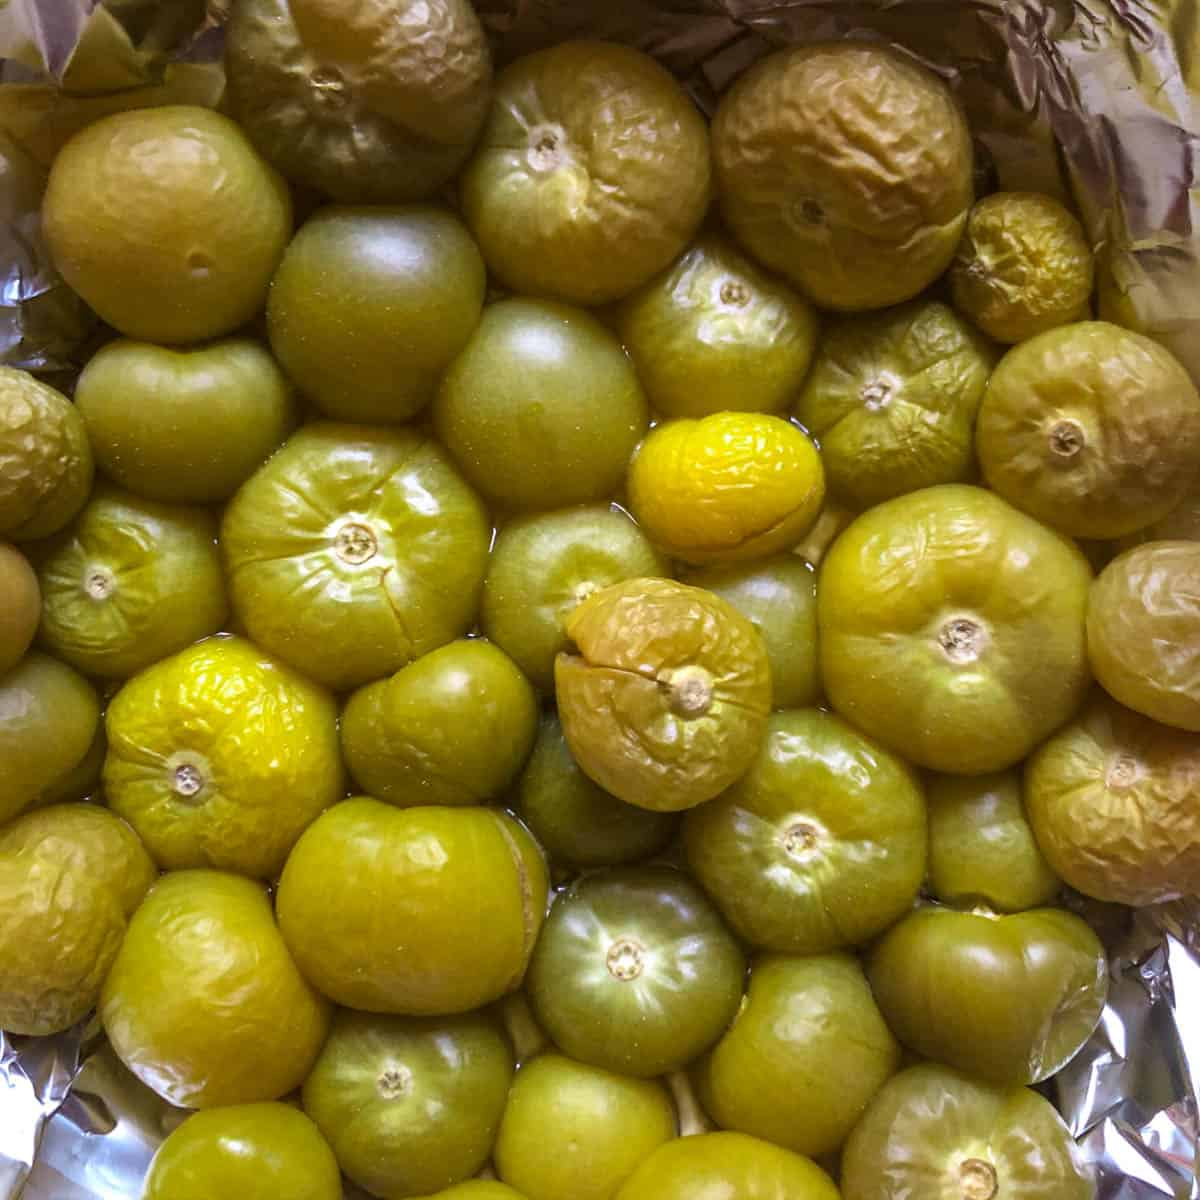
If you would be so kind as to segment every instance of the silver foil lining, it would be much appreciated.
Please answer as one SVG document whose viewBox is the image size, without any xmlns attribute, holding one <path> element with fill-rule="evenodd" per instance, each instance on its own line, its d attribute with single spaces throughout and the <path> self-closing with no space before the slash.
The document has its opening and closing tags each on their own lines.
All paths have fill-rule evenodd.
<svg viewBox="0 0 1200 1200">
<path fill-rule="evenodd" d="M 779 44 L 857 36 L 899 44 L 943 76 L 956 90 L 971 118 L 987 185 L 1045 191 L 1072 199 L 1099 253 L 1099 314 L 1161 339 L 1200 378 L 1200 13 L 1190 0 L 476 0 L 500 62 L 565 37 L 594 36 L 629 42 L 655 55 L 680 76 L 700 105 L 710 112 L 722 88 L 751 62 Z M 95 322 L 51 269 L 39 235 L 38 205 L 48 163 L 64 140 L 85 122 L 109 111 L 167 100 L 215 105 L 220 99 L 221 0 L 8 0 L 0 5 L 0 362 L 68 380 L 89 354 Z M 1200 903 L 1179 901 L 1136 912 L 1080 902 L 1110 951 L 1111 990 L 1100 1025 L 1082 1053 L 1046 1086 L 1097 1174 L 1099 1200 L 1199 1200 L 1197 1084 L 1200 1079 Z M 53 1039 L 0 1038 L 0 1200 L 134 1200 L 156 1145 L 184 1116 L 139 1085 L 114 1056 L 93 1020 Z"/>
</svg>

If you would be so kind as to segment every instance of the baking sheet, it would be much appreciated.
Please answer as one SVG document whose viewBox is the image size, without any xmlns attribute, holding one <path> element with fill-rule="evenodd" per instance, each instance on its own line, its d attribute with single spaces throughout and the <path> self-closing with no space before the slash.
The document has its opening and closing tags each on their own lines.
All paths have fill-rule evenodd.
<svg viewBox="0 0 1200 1200">
<path fill-rule="evenodd" d="M 478 0 L 500 62 L 564 37 L 597 36 L 631 42 L 655 55 L 680 76 L 699 104 L 710 111 L 720 90 L 748 64 L 777 45 L 855 35 L 901 44 L 948 80 L 971 115 L 984 177 L 994 186 L 1040 190 L 1072 199 L 1099 255 L 1100 315 L 1147 332 L 1175 351 L 1200 383 L 1200 11 L 1193 0 L 661 0 Z M 223 88 L 219 62 L 224 4 L 194 0 L 12 0 L 0 5 L 0 362 L 68 382 L 95 344 L 96 322 L 53 272 L 40 239 L 37 207 L 48 164 L 67 137 L 91 120 L 119 109 L 165 103 L 220 104 Z M 1200 1200 L 1196 1175 L 1198 1078 L 1200 1065 L 1200 906 L 1183 901 L 1137 912 L 1080 904 L 1109 946 L 1112 988 L 1099 1029 L 1080 1054 L 1049 1089 L 1098 1174 L 1100 1200 Z M 0 1039 L 0 1200 L 131 1200 L 156 1146 L 185 1115 L 158 1100 L 124 1071 L 93 1022 L 51 1039 Z"/>
</svg>

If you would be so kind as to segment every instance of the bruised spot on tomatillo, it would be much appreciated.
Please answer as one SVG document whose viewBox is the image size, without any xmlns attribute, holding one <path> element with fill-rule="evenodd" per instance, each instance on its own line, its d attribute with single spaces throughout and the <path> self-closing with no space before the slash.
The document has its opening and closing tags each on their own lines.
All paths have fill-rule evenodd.
<svg viewBox="0 0 1200 1200">
<path fill-rule="evenodd" d="M 373 531 L 369 526 L 356 522 L 348 522 L 339 528 L 334 539 L 334 551 L 341 560 L 351 565 L 360 565 L 370 560 L 378 551 L 378 541 Z"/>
<path fill-rule="evenodd" d="M 712 707 L 714 688 L 711 674 L 702 667 L 692 665 L 664 672 L 659 677 L 659 684 L 667 690 L 670 709 L 677 715 L 687 718 L 701 717 Z"/>
<path fill-rule="evenodd" d="M 632 938 L 624 937 L 614 942 L 610 947 L 606 956 L 606 968 L 615 979 L 624 982 L 630 982 L 640 977 L 643 972 L 645 963 L 645 952 L 643 947 Z"/>
<path fill-rule="evenodd" d="M 384 1068 L 379 1075 L 376 1082 L 376 1088 L 380 1096 L 385 1100 L 393 1100 L 405 1096 L 411 1092 L 413 1084 L 413 1075 L 411 1070 L 402 1064 L 393 1063 Z"/>
<path fill-rule="evenodd" d="M 956 617 L 947 621 L 940 629 L 937 640 L 947 659 L 957 665 L 963 665 L 978 661 L 990 641 L 986 628 L 979 622 L 966 617 Z"/>
<path fill-rule="evenodd" d="M 1063 418 L 1052 425 L 1048 434 L 1048 441 L 1050 452 L 1059 463 L 1066 464 L 1075 459 L 1086 446 L 1086 436 L 1083 428 L 1075 419 Z"/>
<path fill-rule="evenodd" d="M 975 1158 L 969 1158 L 962 1161 L 958 1167 L 961 1200 L 992 1200 L 998 1190 L 998 1178 L 994 1167 L 986 1161 Z"/>
</svg>

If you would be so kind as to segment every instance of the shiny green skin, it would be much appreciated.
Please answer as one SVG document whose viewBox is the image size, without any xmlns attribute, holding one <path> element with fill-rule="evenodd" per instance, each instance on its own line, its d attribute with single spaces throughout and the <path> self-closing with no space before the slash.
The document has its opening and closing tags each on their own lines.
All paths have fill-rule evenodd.
<svg viewBox="0 0 1200 1200">
<path fill-rule="evenodd" d="M 711 566 L 687 571 L 683 581 L 718 594 L 751 621 L 760 634 L 767 649 L 775 708 L 786 709 L 816 704 L 821 696 L 816 605 L 817 581 L 813 568 L 797 555 L 786 553 L 753 562 Z"/>
<path fill-rule="evenodd" d="M 99 1013 L 112 1048 L 135 1076 L 169 1103 L 189 1108 L 209 1108 L 279 1099 L 302 1084 L 329 1030 L 330 1006 L 303 979 L 276 926 L 265 888 L 247 879 L 217 871 L 175 871 L 160 878 L 133 916 L 101 995 Z"/>
<path fill-rule="evenodd" d="M 19 542 L 47 537 L 65 527 L 86 503 L 93 481 L 94 461 L 85 426 L 76 407 L 63 394 L 24 371 L 0 365 L 0 537 Z"/>
<path fill-rule="evenodd" d="M 255 642 L 332 689 L 349 689 L 393 673 L 413 659 L 467 632 L 475 620 L 492 530 L 483 507 L 437 445 L 414 430 L 320 423 L 304 427 L 241 489 L 225 511 L 220 538 L 235 612 Z M 363 531 L 366 544 L 345 541 L 355 531 Z"/>
<path fill-rule="evenodd" d="M 517 518 L 502 527 L 496 537 L 483 590 L 481 625 L 487 636 L 509 654 L 543 693 L 553 694 L 555 657 L 569 646 L 564 621 L 582 599 L 605 586 L 633 578 L 669 575 L 668 565 L 624 511 L 608 505 L 594 505 Z"/>
<path fill-rule="evenodd" d="M 432 410 L 436 431 L 472 485 L 503 509 L 540 511 L 606 500 L 618 491 L 630 458 L 648 424 L 647 404 L 634 370 L 616 338 L 590 314 L 565 304 L 528 299 L 506 299 L 488 307 L 469 343 L 445 374 Z"/>
<path fill-rule="evenodd" d="M 164 347 L 120 338 L 105 345 L 90 359 L 79 378 L 74 397 L 102 473 L 139 496 L 170 503 L 209 503 L 227 500 L 270 454 L 281 445 L 296 422 L 297 412 L 290 384 L 267 350 L 254 339 L 236 336 L 191 347 Z"/>
<path fill-rule="evenodd" d="M 740 948 L 699 888 L 683 874 L 666 867 L 620 868 L 584 877 L 556 899 L 531 961 L 526 990 L 538 1022 L 565 1053 L 583 1062 L 623 1074 L 650 1078 L 682 1067 L 713 1044 L 733 1018 L 742 995 L 745 962 Z"/>
<path fill-rule="evenodd" d="M 44 792 L 57 786 L 82 762 L 91 747 L 100 724 L 100 700 L 92 685 L 71 667 L 37 651 L 30 652 L 16 667 L 0 678 L 0 823 L 7 821 L 38 800 Z"/>
<path fill-rule="evenodd" d="M 504 652 L 482 639 L 463 639 L 431 651 L 386 680 L 370 683 L 350 696 L 341 718 L 341 741 L 347 765 L 364 793 L 403 807 L 418 805 L 475 805 L 490 802 L 516 778 L 534 742 L 539 708 L 533 688 Z"/>
<path fill-rule="evenodd" d="M 160 504 L 109 488 L 98 489 L 76 521 L 39 563 L 38 574 L 43 600 L 41 641 L 53 654 L 89 675 L 123 680 L 222 628 L 229 611 L 216 541 L 217 523 L 212 513 L 200 508 Z"/>
<path fill-rule="evenodd" d="M 677 816 L 632 806 L 609 794 L 582 772 L 571 753 L 556 714 L 550 713 L 543 716 L 533 751 L 515 789 L 513 804 L 517 815 L 526 823 L 553 863 L 570 868 L 613 867 L 645 858 L 663 849 L 678 826 Z"/>
<path fill-rule="evenodd" d="M 782 953 L 813 954 L 862 943 L 882 931 L 911 908 L 924 878 L 926 855 L 926 810 L 921 783 L 907 765 L 828 711 L 809 709 L 773 713 L 760 754 L 748 773 L 717 799 L 690 811 L 684 821 L 684 847 L 689 867 L 738 935 L 757 947 Z"/>
<path fill-rule="evenodd" d="M 337 709 L 328 693 L 240 637 L 209 638 L 159 662 L 125 683 L 109 703 L 105 716 L 108 744 L 102 776 L 108 804 L 134 827 L 159 864 L 166 870 L 209 867 L 274 880 L 303 830 L 346 791 L 337 733 Z"/>
<path fill-rule="evenodd" d="M 107 739 L 103 721 L 101 720 L 92 741 L 82 759 L 67 773 L 40 794 L 30 808 L 36 809 L 57 804 L 86 800 L 93 797 L 100 787 L 103 765 L 107 750 Z"/>
<path fill-rule="evenodd" d="M 974 423 L 996 355 L 989 342 L 946 305 L 933 301 L 919 301 L 880 313 L 843 318 L 824 329 L 819 350 L 796 403 L 795 415 L 819 442 L 830 494 L 857 511 L 923 487 L 969 480 L 974 470 Z"/>
<path fill-rule="evenodd" d="M 798 957 L 766 956 L 753 964 L 747 997 L 731 1027 L 694 1072 L 702 1105 L 721 1127 L 760 1137 L 802 1154 L 818 1157 L 838 1149 L 876 1092 L 898 1067 L 901 1049 L 882 1018 L 858 961 L 846 954 Z"/>
<path fill-rule="evenodd" d="M 1065 1065 L 1089 1038 L 1099 1019 L 1107 992 L 1107 967 L 1103 947 L 1090 927 L 1075 915 L 1059 909 L 1039 909 L 997 917 L 926 906 L 893 927 L 871 952 L 867 971 L 879 1006 L 895 1035 L 914 1052 L 998 1084 L 1027 1084 L 1042 1081 Z"/>
<path fill-rule="evenodd" d="M 527 1200 L 506 1184 L 491 1180 L 473 1180 L 451 1187 L 423 1199 L 426 1200 Z"/>
<path fill-rule="evenodd" d="M 0 856 L 30 851 L 64 865 L 76 867 L 98 879 L 116 898 L 126 916 L 132 915 L 159 874 L 158 869 L 132 827 L 100 804 L 61 803 L 28 812 L 0 828 Z"/>
<path fill-rule="evenodd" d="M 554 1054 L 545 1054 L 523 1065 L 510 1091 L 494 1153 L 499 1176 L 531 1200 L 611 1200 L 625 1180 L 658 1147 L 676 1136 L 676 1115 L 669 1093 L 660 1082 L 628 1078 Z"/>
<path fill-rule="evenodd" d="M 475 1175 L 490 1156 L 515 1066 L 509 1045 L 491 1018 L 477 1014 L 432 1018 L 392 1017 L 342 1011 L 336 1015 L 330 1035 L 302 1090 L 304 1107 L 331 1145 L 343 1172 L 358 1185 L 386 1200 L 422 1195 Z"/>
<path fill-rule="evenodd" d="M 816 345 L 818 326 L 815 311 L 785 283 L 763 272 L 721 235 L 703 234 L 668 269 L 620 305 L 616 327 L 633 360 L 652 407 L 670 417 L 698 417 L 722 411 L 779 412 L 788 407 L 808 371 Z"/>
<path fill-rule="evenodd" d="M 11 545 L 0 542 L 0 677 L 17 665 L 29 648 L 36 634 L 41 612 L 41 597 L 36 574 L 30 563 L 21 552 Z"/>
<path fill-rule="evenodd" d="M 845 1144 L 841 1162 L 841 1184 L 844 1200 L 893 1200 L 901 1195 L 912 1200 L 973 1200 L 972 1182 L 995 1181 L 997 1195 L 1014 1200 L 1092 1200 L 1095 1186 L 1061 1117 L 1047 1099 L 1024 1087 L 987 1085 L 938 1064 L 919 1064 L 894 1076 L 878 1093 Z"/>
<path fill-rule="evenodd" d="M 1166 517 L 1185 498 L 1194 483 L 1200 451 L 1200 394 L 1183 365 L 1163 346 L 1149 337 L 1104 321 L 1082 321 L 1048 330 L 1008 350 L 989 379 L 976 426 L 976 450 L 987 486 L 1035 518 L 1073 538 L 1117 539 Z"/>
<path fill-rule="evenodd" d="M 810 1200 L 840 1200 L 840 1193 L 830 1178 L 815 1162 L 773 1144 L 739 1133 L 721 1132 L 674 1139 L 649 1157 L 618 1192 L 615 1200 Z"/>
<path fill-rule="evenodd" d="M 432 807 L 402 809 L 368 798 L 354 798 L 334 806 L 308 828 L 294 849 L 283 872 L 276 899 L 280 930 L 307 977 L 332 1000 L 357 1010 L 415 1015 L 438 1015 L 471 1011 L 519 987 L 544 918 L 548 889 L 545 864 L 534 841 L 516 821 L 492 809 Z M 340 881 L 331 894 L 330 880 Z"/>
<path fill-rule="evenodd" d="M 974 777 L 932 776 L 926 781 L 929 810 L 929 889 L 934 898 L 962 908 L 982 904 L 1001 912 L 1017 912 L 1053 903 L 1063 885 L 1043 856 L 1023 808 L 1020 772 L 1011 771 Z"/>
<path fill-rule="evenodd" d="M 162 1144 L 153 1159 L 140 1200 L 210 1200 L 217 1196 L 253 1200 L 342 1200 L 343 1190 L 337 1162 L 329 1146 L 309 1117 L 285 1103 L 265 1103 L 234 1106 L 191 1115 Z"/>
<path fill-rule="evenodd" d="M 1071 716 L 1083 701 L 1089 679 L 1083 623 L 1092 571 L 1077 547 L 982 488 L 945 484 L 903 496 L 867 511 L 840 534 L 823 561 L 817 587 L 822 677 L 832 706 L 844 717 L 914 764 L 949 773 L 980 774 L 1011 767 Z M 974 643 L 959 644 L 955 631 L 975 630 Z"/>
<path fill-rule="evenodd" d="M 431 400 L 442 372 L 466 344 L 482 313 L 487 274 L 481 256 L 467 229 L 451 212 L 434 207 L 360 208 L 336 206 L 320 210 L 303 225 L 288 246 L 270 287 L 267 320 L 272 350 L 299 390 L 334 420 L 364 422 L 398 422 L 410 419 Z"/>
</svg>

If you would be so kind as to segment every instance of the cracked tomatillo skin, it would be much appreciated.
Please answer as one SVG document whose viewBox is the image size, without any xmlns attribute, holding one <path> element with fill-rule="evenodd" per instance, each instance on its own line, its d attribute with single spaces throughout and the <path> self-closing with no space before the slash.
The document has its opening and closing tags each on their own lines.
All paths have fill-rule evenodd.
<svg viewBox="0 0 1200 1200">
<path fill-rule="evenodd" d="M 472 805 L 490 802 L 514 779 L 532 748 L 538 717 L 537 694 L 512 661 L 497 647 L 480 639 L 463 639 L 429 652 L 390 678 L 366 685 L 349 698 L 341 718 L 341 739 L 347 765 L 362 790 L 373 797 L 399 805 Z"/>
<path fill-rule="evenodd" d="M 220 538 L 234 609 L 250 636 L 264 648 L 330 688 L 347 689 L 390 674 L 417 657 L 465 633 L 474 621 L 490 543 L 490 525 L 482 504 L 434 442 L 414 430 L 318 423 L 301 428 L 241 489 L 225 511 Z"/>
<path fill-rule="evenodd" d="M 403 809 L 360 796 L 333 806 L 305 832 L 290 856 L 279 885 L 277 903 L 280 928 L 303 972 L 321 991 L 339 1003 L 357 1010 L 412 1015 L 437 1015 L 470 1011 L 499 998 L 520 985 L 545 914 L 548 889 L 546 868 L 536 843 L 518 822 L 496 810 L 477 807 L 422 807 Z"/>
<path fill-rule="evenodd" d="M 952 259 L 973 198 L 971 134 L 959 105 L 942 81 L 906 54 L 873 43 L 847 41 L 800 46 L 772 53 L 745 72 L 723 95 L 712 126 L 713 152 L 722 213 L 734 236 L 768 267 L 784 275 L 821 307 L 848 310 L 880 308 L 911 298 L 939 276 Z"/>
<path fill-rule="evenodd" d="M 943 484 L 887 501 L 857 518 L 839 537 L 824 560 L 818 582 L 818 612 L 823 679 L 832 704 L 842 716 L 912 763 L 945 772 L 977 775 L 1014 765 L 1079 708 L 1089 681 L 1083 621 L 1091 571 L 1076 546 L 979 487 Z"/>
<path fill-rule="evenodd" d="M 610 41 L 568 41 L 521 57 L 498 75 L 494 100 L 476 152 L 459 180 L 463 210 L 492 272 L 514 291 L 594 305 L 620 298 L 647 281 L 681 252 L 705 216 L 710 196 L 711 167 L 706 122 L 676 79 L 648 54 Z"/>
<path fill-rule="evenodd" d="M 817 520 L 824 498 L 825 483 L 821 457 L 810 439 L 792 423 L 766 413 L 717 413 L 696 421 L 684 419 L 664 423 L 648 433 L 630 464 L 627 483 L 631 511 L 652 542 L 669 555 L 696 564 L 760 558 L 795 545 Z"/>
<path fill-rule="evenodd" d="M 366 0 L 349 8 L 335 0 L 246 0 L 235 7 L 227 32 L 226 66 L 233 112 L 261 152 L 289 177 L 343 201 L 378 204 L 426 198 L 439 190 L 465 162 L 485 117 L 490 93 L 491 67 L 488 44 L 469 0 Z"/>
<path fill-rule="evenodd" d="M 171 1104 L 195 1109 L 278 1099 L 301 1085 L 329 1031 L 330 1007 L 303 979 L 279 932 L 266 891 L 256 882 L 221 871 L 171 871 L 154 885 L 133 917 L 101 996 L 99 1014 L 114 1050 L 136 1077 Z"/>
<path fill-rule="evenodd" d="M 1077 538 L 1116 539 L 1166 517 L 1194 485 L 1200 452 L 1200 395 L 1186 370 L 1172 354 L 1151 338 L 1103 321 L 1083 321 L 1047 331 L 1009 350 L 989 378 L 976 426 L 976 448 L 984 476 L 994 491 L 1047 525 Z"/>
<path fill-rule="evenodd" d="M 1087 1041 L 1099 1020 L 1106 996 L 1108 977 L 1104 949 L 1092 929 L 1073 913 L 1047 908 L 1006 915 L 959 911 L 931 906 L 921 908 L 901 920 L 874 946 L 868 959 L 868 976 L 877 1002 L 891 1030 L 911 1051 L 1001 1085 L 1038 1083 L 1063 1067 Z"/>
<path fill-rule="evenodd" d="M 616 1194 L 615 1200 L 692 1200 L 704 1196 L 736 1196 L 738 1200 L 839 1200 L 839 1191 L 828 1175 L 812 1160 L 760 1139 L 739 1133 L 717 1132 L 673 1139 L 650 1156 Z"/>
<path fill-rule="evenodd" d="M 1060 1115 L 1046 1099 L 1026 1087 L 989 1085 L 938 1064 L 919 1064 L 897 1074 L 878 1093 L 845 1144 L 842 1155 L 841 1186 L 845 1200 L 991 1200 L 1092 1200 L 1096 1185 Z"/>
<path fill-rule="evenodd" d="M 670 575 L 668 565 L 625 512 L 609 505 L 590 505 L 516 518 L 506 523 L 497 533 L 484 586 L 481 617 L 482 632 L 509 654 L 541 692 L 553 693 L 555 657 L 569 646 L 565 623 L 578 604 L 601 588 L 626 579 Z"/>
<path fill-rule="evenodd" d="M 584 876 L 555 901 L 531 961 L 526 990 L 539 1023 L 566 1055 L 620 1074 L 649 1078 L 683 1067 L 714 1043 L 733 1018 L 742 995 L 745 961 L 739 946 L 701 890 L 686 875 L 667 867 L 619 868 Z"/>
<path fill-rule="evenodd" d="M 1087 624 L 1089 657 L 1097 679 L 1116 700 L 1166 725 L 1200 733 L 1200 542 L 1178 540 L 1147 543 L 1125 552 L 1106 566 L 1090 589 Z"/>
<path fill-rule="evenodd" d="M 1200 891 L 1200 828 L 1195 799 L 1200 786 L 1200 747 L 1194 734 L 1165 726 L 1130 710 L 1097 692 L 1083 713 L 1043 744 L 1025 768 L 1025 803 L 1038 843 L 1052 866 L 1073 888 L 1101 900 L 1140 907 Z"/>
<path fill-rule="evenodd" d="M 351 1180 L 378 1197 L 422 1196 L 470 1177 L 483 1166 L 491 1154 L 514 1070 L 512 1051 L 493 1018 L 482 1014 L 417 1018 L 341 1011 L 336 1014 L 329 1037 L 302 1089 L 303 1105 L 332 1147 L 342 1170 Z"/>
<path fill-rule="evenodd" d="M 911 907 L 924 877 L 926 850 L 925 802 L 918 777 L 906 764 L 827 711 L 810 709 L 772 713 L 763 745 L 751 769 L 723 795 L 689 812 L 684 820 L 684 844 L 688 865 L 737 933 L 756 947 L 784 953 L 814 954 L 861 943 L 880 932 Z"/>
<path fill-rule="evenodd" d="M 323 810 L 343 796 L 344 782 L 333 699 L 319 687 L 240 637 L 219 637 L 206 640 L 157 663 L 127 682 L 110 702 L 105 719 L 109 743 L 102 776 L 109 806 L 132 824 L 160 865 L 169 870 L 212 867 L 266 879 L 278 873 L 300 834 Z"/>
<path fill-rule="evenodd" d="M 934 301 L 918 301 L 881 313 L 846 317 L 829 324 L 823 331 L 817 356 L 796 402 L 795 415 L 819 442 L 829 490 L 841 503 L 858 510 L 924 487 L 969 480 L 974 470 L 974 423 L 996 355 L 991 345 L 949 307 Z"/>
<path fill-rule="evenodd" d="M 107 486 L 97 490 L 70 529 L 55 539 L 37 567 L 43 600 L 41 635 L 46 646 L 60 658 L 90 675 L 123 680 L 220 629 L 229 612 L 216 542 L 217 520 L 206 509 L 156 503 Z"/>
<path fill-rule="evenodd" d="M 342 1180 L 333 1153 L 310 1118 L 287 1103 L 268 1102 L 228 1107 L 192 1115 L 165 1139 L 154 1157 L 140 1200 L 208 1200 L 217 1195 L 245 1200 L 343 1200 Z"/>
<path fill-rule="evenodd" d="M 705 1109 L 721 1127 L 760 1137 L 799 1153 L 814 1156 L 836 1152 L 874 1094 L 898 1067 L 901 1049 L 882 1018 L 858 960 L 846 953 L 798 957 L 766 955 L 753 963 L 747 995 L 732 1024 L 712 1050 L 693 1070 Z"/>
<path fill-rule="evenodd" d="M 615 584 L 592 595 L 571 613 L 566 630 L 577 652 L 560 654 L 556 663 L 556 686 L 559 714 L 570 750 L 583 770 L 602 787 L 626 802 L 657 811 L 680 811 L 713 798 L 743 774 L 756 756 L 771 706 L 770 670 L 765 645 L 753 625 L 726 601 L 705 590 L 665 580 L 641 579 Z"/>
<path fill-rule="evenodd" d="M 700 417 L 722 411 L 780 412 L 790 404 L 812 361 L 819 331 L 814 310 L 783 282 L 764 273 L 721 235 L 703 234 L 668 269 L 620 305 L 617 328 L 636 366 L 652 408 L 669 417 Z"/>
</svg>

